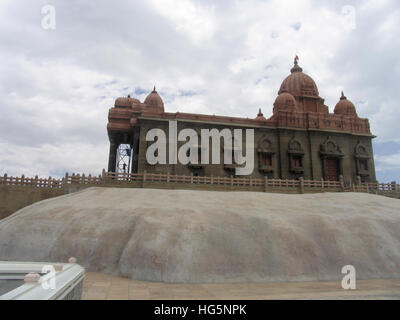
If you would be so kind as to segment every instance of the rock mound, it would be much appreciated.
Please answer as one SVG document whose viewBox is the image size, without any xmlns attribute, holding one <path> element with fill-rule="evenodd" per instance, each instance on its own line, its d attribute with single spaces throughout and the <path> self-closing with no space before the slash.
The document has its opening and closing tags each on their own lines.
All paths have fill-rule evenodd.
<svg viewBox="0 0 400 320">
<path fill-rule="evenodd" d="M 172 282 L 239 282 L 336 280 L 342 278 L 341 270 L 344 265 L 355 265 L 358 279 L 400 278 L 400 200 L 360 193 L 336 193 L 293 195 L 249 192 L 223 192 L 114 188 L 102 188 L 98 187 L 35 203 L 0 221 L 0 260 L 43 261 L 64 261 L 73 256 L 90 271 L 98 271 L 142 280 Z"/>
</svg>

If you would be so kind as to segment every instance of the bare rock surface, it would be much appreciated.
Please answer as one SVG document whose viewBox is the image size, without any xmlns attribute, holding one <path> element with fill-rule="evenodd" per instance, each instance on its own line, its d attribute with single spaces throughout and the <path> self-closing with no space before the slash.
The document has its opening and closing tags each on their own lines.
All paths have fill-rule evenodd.
<svg viewBox="0 0 400 320">
<path fill-rule="evenodd" d="M 362 193 L 333 193 L 294 195 L 250 192 L 225 192 L 113 188 L 102 188 L 98 187 L 39 202 L 20 210 L 9 217 L 0 221 L 0 260 L 41 261 L 67 261 L 72 255 L 88 270 L 129 277 L 138 280 L 174 282 L 252 282 L 337 280 L 342 278 L 341 270 L 344 265 L 353 265 L 357 272 L 357 279 L 400 278 L 400 200 Z"/>
</svg>

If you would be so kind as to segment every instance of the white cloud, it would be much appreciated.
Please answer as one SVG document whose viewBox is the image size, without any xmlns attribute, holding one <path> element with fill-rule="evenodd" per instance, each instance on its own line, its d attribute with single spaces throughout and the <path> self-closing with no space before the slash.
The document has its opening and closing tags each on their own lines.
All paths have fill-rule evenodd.
<svg viewBox="0 0 400 320">
<path fill-rule="evenodd" d="M 377 164 L 376 169 L 378 171 L 382 171 L 394 169 L 400 169 L 400 153 L 396 154 L 394 154 L 383 156 L 377 155 L 375 156 L 375 160 Z"/>
<path fill-rule="evenodd" d="M 216 23 L 214 13 L 214 6 L 198 4 L 190 0 L 149 0 L 150 5 L 151 4 L 158 14 L 172 22 L 177 32 L 183 33 L 187 36 L 196 44 L 201 44 L 212 37 L 215 31 Z"/>
<path fill-rule="evenodd" d="M 39 0 L 31 1 L 14 0 L 0 2 L 0 58 L 4 63 L 0 65 L 0 143 L 3 150 L 0 154 L 0 170 L 29 173 L 42 172 L 45 176 L 50 172 L 69 169 L 79 171 L 79 161 L 83 171 L 100 172 L 105 165 L 108 151 L 106 125 L 108 108 L 112 106 L 115 98 L 132 92 L 137 88 L 149 90 L 155 85 L 164 99 L 166 110 L 250 117 L 255 117 L 260 106 L 266 118 L 271 115 L 273 103 L 281 83 L 288 74 L 296 52 L 300 57 L 300 65 L 317 83 L 320 93 L 332 112 L 343 88 L 347 97 L 355 103 L 359 116 L 370 118 L 372 132 L 378 136 L 376 143 L 387 141 L 400 141 L 397 128 L 400 117 L 398 110 L 400 73 L 399 50 L 399 10 L 397 0 L 375 1 L 364 2 L 356 5 L 356 29 L 352 30 L 344 23 L 342 9 L 349 1 L 336 2 L 315 0 L 294 1 L 262 0 L 237 1 L 153 0 L 149 2 L 137 1 L 119 1 L 111 6 L 109 1 L 84 2 L 56 1 L 55 6 L 57 13 L 57 29 L 51 32 L 42 30 L 40 8 L 48 2 Z M 29 156 L 23 157 L 13 164 L 7 149 L 23 154 L 29 149 Z M 42 162 L 40 156 L 52 151 L 60 156 Z M 80 154 L 73 160 L 65 150 Z M 143 100 L 147 93 L 142 93 L 137 97 Z"/>
</svg>

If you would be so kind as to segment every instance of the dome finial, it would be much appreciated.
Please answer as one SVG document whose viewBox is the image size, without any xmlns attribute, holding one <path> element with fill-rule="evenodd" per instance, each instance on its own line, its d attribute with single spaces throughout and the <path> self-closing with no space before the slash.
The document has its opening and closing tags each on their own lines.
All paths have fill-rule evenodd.
<svg viewBox="0 0 400 320">
<path fill-rule="evenodd" d="M 344 97 L 344 93 L 342 89 L 340 100 L 348 99 L 346 97 L 345 95 Z"/>
<path fill-rule="evenodd" d="M 298 67 L 298 62 L 299 58 L 297 54 L 294 59 L 294 66 L 291 70 L 291 73 L 300 72 L 304 71 L 303 70 L 299 65 Z"/>
<path fill-rule="evenodd" d="M 261 111 L 261 108 L 259 108 L 259 111 L 256 118 L 254 119 L 256 120 L 261 121 L 265 121 L 268 119 L 266 119 Z"/>
<path fill-rule="evenodd" d="M 153 92 L 156 92 L 156 86 L 154 84 Z"/>
</svg>

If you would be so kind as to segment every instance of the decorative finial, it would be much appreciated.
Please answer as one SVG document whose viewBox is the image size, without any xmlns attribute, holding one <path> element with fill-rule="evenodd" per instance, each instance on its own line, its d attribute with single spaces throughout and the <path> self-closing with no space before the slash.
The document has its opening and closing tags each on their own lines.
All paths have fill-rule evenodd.
<svg viewBox="0 0 400 320">
<path fill-rule="evenodd" d="M 262 118 L 263 114 L 261 111 L 261 108 L 259 108 L 259 112 L 257 116 L 261 117 L 259 116 L 261 116 Z"/>
<path fill-rule="evenodd" d="M 154 84 L 153 92 L 156 92 L 156 88 Z"/>
<path fill-rule="evenodd" d="M 341 100 L 347 99 L 345 95 L 344 97 L 344 93 L 342 90 L 341 95 L 340 101 Z"/>
<path fill-rule="evenodd" d="M 298 62 L 299 58 L 296 54 L 294 61 L 294 65 L 292 69 L 291 68 L 291 73 L 298 72 L 302 72 L 303 70 L 299 65 L 298 67 Z"/>
<path fill-rule="evenodd" d="M 131 98 L 130 94 L 129 93 L 127 97 L 130 98 Z"/>
</svg>

